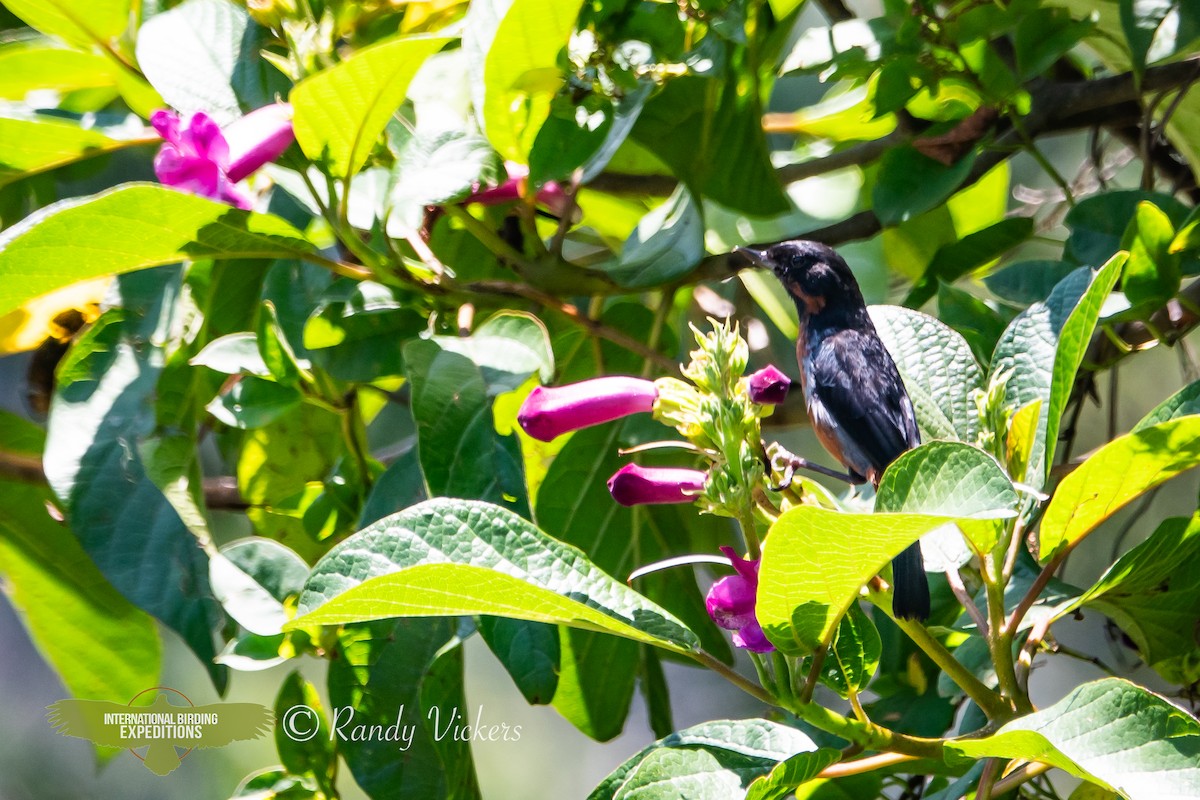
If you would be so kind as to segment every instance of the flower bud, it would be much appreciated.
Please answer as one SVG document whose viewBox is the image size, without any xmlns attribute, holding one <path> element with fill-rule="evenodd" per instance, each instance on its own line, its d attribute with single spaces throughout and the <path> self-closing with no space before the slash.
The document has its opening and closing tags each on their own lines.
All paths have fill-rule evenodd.
<svg viewBox="0 0 1200 800">
<path fill-rule="evenodd" d="M 703 489 L 707 474 L 698 470 L 682 468 L 648 468 L 630 463 L 616 472 L 608 481 L 609 490 L 615 501 L 624 506 L 646 504 L 691 503 Z"/>
<path fill-rule="evenodd" d="M 267 163 L 272 162 L 285 152 L 294 140 L 292 117 L 292 107 L 286 103 L 276 103 L 254 110 L 227 126 L 223 131 L 229 147 L 229 164 L 226 170 L 227 178 L 235 183 L 248 176 Z"/>
<path fill-rule="evenodd" d="M 635 413 L 651 411 L 657 394 L 654 381 L 621 376 L 599 378 L 559 387 L 537 387 L 529 394 L 518 413 L 517 421 L 532 438 L 548 442 L 565 433 L 614 420 Z"/>
<path fill-rule="evenodd" d="M 748 377 L 748 387 L 750 399 L 755 403 L 762 405 L 778 405 L 786 399 L 791 383 L 790 379 L 773 365 L 768 366 L 754 373 Z"/>
</svg>

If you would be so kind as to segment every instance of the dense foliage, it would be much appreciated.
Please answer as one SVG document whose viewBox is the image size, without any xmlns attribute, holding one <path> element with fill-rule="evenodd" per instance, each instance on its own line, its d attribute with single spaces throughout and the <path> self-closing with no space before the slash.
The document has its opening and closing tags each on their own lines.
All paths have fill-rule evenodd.
<svg viewBox="0 0 1200 800">
<path fill-rule="evenodd" d="M 1035 661 L 1062 656 L 1051 626 L 1084 610 L 1110 617 L 1143 662 L 1186 698 L 1200 679 L 1200 516 L 1164 519 L 1089 587 L 1055 579 L 1065 559 L 1119 511 L 1200 462 L 1200 383 L 1161 386 L 1162 405 L 1085 457 L 1075 452 L 1076 422 L 1101 373 L 1154 344 L 1175 345 L 1200 321 L 1200 196 L 1192 166 L 1200 161 L 1200 11 L 1189 0 L 900 0 L 844 5 L 841 0 L 472 0 L 146 0 L 2 0 L 0 24 L 0 337 L 6 352 L 30 349 L 31 420 L 0 413 L 0 571 L 32 637 L 75 696 L 121 700 L 157 683 L 162 625 L 184 640 L 223 692 L 233 671 L 266 669 L 307 654 L 329 659 L 327 698 L 374 724 L 391 725 L 397 710 L 463 706 L 463 639 L 479 634 L 530 703 L 549 704 L 585 734 L 603 742 L 621 733 L 636 689 L 660 738 L 595 787 L 592 798 L 1060 797 L 1050 774 L 1083 779 L 1072 798 L 1200 797 L 1200 722 L 1164 696 L 1118 676 L 1079 685 L 1054 706 L 1035 710 L 1029 686 Z M 798 390 L 784 404 L 770 362 L 795 378 L 796 315 L 782 288 L 731 250 L 792 237 L 841 245 L 873 300 L 872 316 L 905 381 L 925 443 L 891 464 L 876 492 L 782 471 L 773 446 L 802 415 Z M 470 745 L 424 726 L 404 756 L 379 743 L 276 736 L 280 764 L 247 778 L 235 796 L 334 797 L 343 770 L 372 798 L 477 797 Z M 763 717 L 674 729 L 664 660 L 713 670 L 763 702 Z M 888 562 L 923 536 L 934 610 L 926 623 L 892 617 Z M 274 707 L 321 706 L 316 688 L 295 672 L 283 682 Z M 1047 189 L 1013 185 L 1013 164 L 1041 171 Z M 569 386 L 616 374 L 630 381 Z"/>
</svg>

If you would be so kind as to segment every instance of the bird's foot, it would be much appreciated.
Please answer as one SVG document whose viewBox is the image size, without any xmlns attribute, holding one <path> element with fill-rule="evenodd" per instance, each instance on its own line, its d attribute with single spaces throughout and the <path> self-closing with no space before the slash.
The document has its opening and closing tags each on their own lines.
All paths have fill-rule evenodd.
<svg viewBox="0 0 1200 800">
<path fill-rule="evenodd" d="M 767 487 L 773 491 L 782 491 L 791 485 L 796 470 L 801 469 L 813 472 L 837 479 L 852 485 L 863 483 L 862 479 L 848 473 L 836 471 L 814 463 L 792 453 L 777 443 L 772 443 L 768 448 L 764 448 L 765 463 L 770 474 L 782 473 L 782 478 L 779 484 Z"/>
</svg>

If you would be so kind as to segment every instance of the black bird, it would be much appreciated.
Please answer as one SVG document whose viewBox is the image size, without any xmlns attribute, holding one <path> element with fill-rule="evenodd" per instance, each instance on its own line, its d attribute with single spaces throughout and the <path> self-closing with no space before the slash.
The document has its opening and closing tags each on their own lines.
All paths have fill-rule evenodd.
<svg viewBox="0 0 1200 800">
<path fill-rule="evenodd" d="M 762 250 L 734 248 L 755 265 L 772 269 L 796 304 L 800 320 L 797 355 L 803 392 L 809 416 L 818 440 L 849 471 L 851 482 L 860 483 L 869 480 L 876 488 L 885 469 L 897 456 L 921 443 L 914 409 L 894 362 L 884 346 L 870 318 L 858 284 L 844 259 L 828 246 L 814 241 L 786 241 Z M 897 618 L 926 620 L 930 612 L 930 596 L 919 541 L 909 547 L 893 560 L 894 591 L 893 608 Z"/>
</svg>

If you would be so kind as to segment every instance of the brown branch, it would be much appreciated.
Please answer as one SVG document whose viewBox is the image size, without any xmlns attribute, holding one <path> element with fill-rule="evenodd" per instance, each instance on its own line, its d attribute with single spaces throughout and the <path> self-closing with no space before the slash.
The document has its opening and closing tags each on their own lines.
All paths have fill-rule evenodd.
<svg viewBox="0 0 1200 800">
<path fill-rule="evenodd" d="M 241 496 L 238 490 L 236 478 L 231 476 L 220 476 L 204 478 L 203 489 L 206 506 L 210 509 L 219 510 L 243 510 L 249 507 L 249 503 Z M 0 478 L 22 482 L 43 485 L 47 483 L 41 458 L 0 450 Z"/>
</svg>

